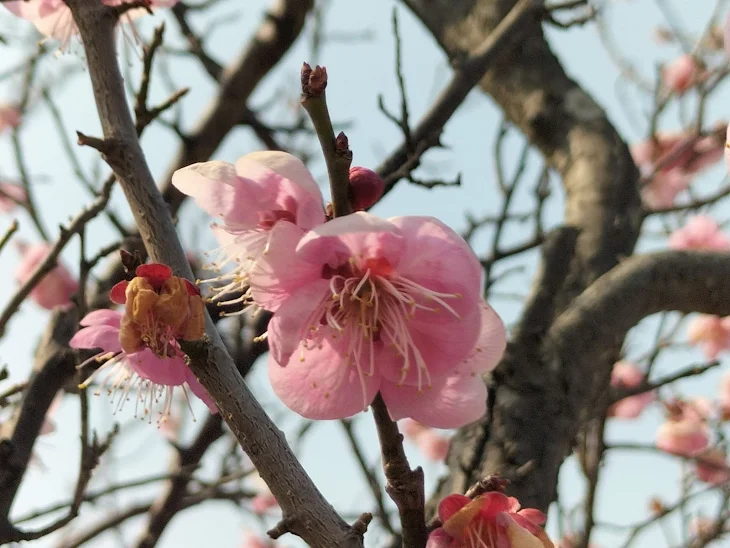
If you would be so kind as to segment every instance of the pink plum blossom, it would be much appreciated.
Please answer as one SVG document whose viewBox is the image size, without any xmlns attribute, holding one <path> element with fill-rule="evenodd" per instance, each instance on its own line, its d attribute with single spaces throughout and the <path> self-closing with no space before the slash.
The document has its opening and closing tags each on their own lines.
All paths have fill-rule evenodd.
<svg viewBox="0 0 730 548">
<path fill-rule="evenodd" d="M 658 429 L 656 435 L 656 444 L 659 449 L 672 454 L 693 457 L 706 450 L 709 444 L 709 438 L 710 430 L 700 410 L 685 402 L 679 401 L 668 405 L 668 416 L 664 423 Z"/>
<path fill-rule="evenodd" d="M 223 222 L 212 227 L 221 247 L 222 261 L 212 266 L 219 271 L 232 263 L 234 269 L 208 282 L 224 282 L 222 286 L 214 289 L 213 300 L 217 300 L 238 290 L 244 294 L 240 297 L 220 304 L 246 302 L 252 297 L 260 306 L 274 312 L 285 295 L 278 295 L 269 287 L 257 292 L 246 288 L 252 283 L 251 272 L 256 263 L 271 250 L 280 249 L 291 253 L 304 232 L 325 222 L 321 193 L 311 174 L 300 160 L 290 154 L 276 152 L 255 152 L 242 157 L 234 165 L 220 161 L 193 164 L 175 172 L 172 178 L 173 185 L 184 194 L 191 196 L 202 209 Z M 275 273 L 279 277 L 288 275 L 285 270 Z"/>
<path fill-rule="evenodd" d="M 664 84 L 667 88 L 680 95 L 684 93 L 699 82 L 705 77 L 705 72 L 695 58 L 689 54 L 683 54 L 666 65 L 662 71 L 662 77 Z"/>
<path fill-rule="evenodd" d="M 688 222 L 681 228 L 672 233 L 669 239 L 669 247 L 673 249 L 682 250 L 694 249 L 699 250 L 722 251 L 726 251 L 730 250 L 730 240 L 720 229 L 716 221 L 709 216 L 701 215 L 691 217 Z"/>
<path fill-rule="evenodd" d="M 59 306 L 65 306 L 71 304 L 71 297 L 78 291 L 78 282 L 63 265 L 59 264 L 43 277 L 39 283 L 32 290 L 29 295 L 39 306 L 49 310 Z M 22 255 L 22 260 L 15 273 L 16 281 L 21 284 L 31 277 L 35 270 L 46 258 L 52 247 L 45 243 L 29 245 L 19 241 L 17 246 Z"/>
<path fill-rule="evenodd" d="M 696 475 L 699 480 L 714 485 L 721 485 L 730 481 L 730 468 L 727 462 L 727 457 L 725 452 L 718 448 L 714 448 L 698 455 L 695 463 L 696 467 Z"/>
<path fill-rule="evenodd" d="M 259 267 L 270 272 L 267 289 L 285 296 L 269 324 L 269 376 L 276 393 L 289 408 L 310 419 L 342 419 L 366 408 L 380 390 L 394 420 L 410 417 L 431 427 L 452 428 L 477 419 L 485 412 L 486 390 L 479 374 L 495 367 L 505 348 L 505 332 L 501 320 L 487 304 L 480 304 L 481 266 L 470 248 L 455 232 L 436 219 L 425 217 L 400 217 L 385 221 L 362 211 L 318 226 L 301 238 L 295 250 L 273 246 Z M 277 276 L 280 271 L 290 274 L 285 278 Z"/>
<path fill-rule="evenodd" d="M 438 514 L 442 525 L 430 533 L 426 548 L 476 548 L 480 547 L 509 548 L 552 548 L 552 543 L 541 527 L 546 521 L 545 515 L 537 509 L 521 509 L 518 500 L 498 492 L 489 492 L 472 499 L 460 494 L 453 494 L 446 497 L 439 503 Z"/>
<path fill-rule="evenodd" d="M 0 132 L 2 132 L 9 128 L 17 128 L 21 122 L 21 114 L 17 108 L 9 105 L 0 105 Z"/>
<path fill-rule="evenodd" d="M 211 398 L 187 366 L 181 353 L 177 353 L 170 357 L 159 357 L 148 348 L 132 353 L 123 352 L 120 340 L 120 328 L 123 317 L 122 313 L 106 309 L 91 311 L 79 323 L 84 327 L 74 335 L 69 344 L 72 348 L 99 349 L 103 351 L 91 359 L 103 364 L 81 385 L 87 387 L 102 370 L 107 372 L 106 378 L 99 388 L 98 393 L 110 383 L 109 390 L 113 397 L 117 398 L 116 409 L 121 409 L 130 392 L 136 389 L 135 416 L 141 409 L 142 415 L 151 415 L 152 407 L 162 401 L 162 409 L 159 422 L 165 421 L 170 412 L 175 387 L 181 387 L 187 396 L 187 388 L 205 403 L 213 413 L 217 410 Z"/>
<path fill-rule="evenodd" d="M 707 358 L 711 360 L 716 359 L 720 352 L 730 349 L 730 317 L 720 318 L 722 317 L 711 315 L 698 315 L 689 324 L 687 328 L 688 339 L 693 344 L 700 345 Z"/>
<path fill-rule="evenodd" d="M 8 213 L 15 209 L 20 204 L 26 203 L 27 199 L 27 195 L 25 190 L 21 185 L 6 183 L 0 183 L 0 212 Z"/>
<path fill-rule="evenodd" d="M 609 408 L 608 416 L 630 419 L 633 419 L 638 417 L 647 405 L 654 401 L 655 397 L 653 392 L 649 391 L 624 398 Z M 644 375 L 637 366 L 629 362 L 623 361 L 619 361 L 614 365 L 611 378 L 611 385 L 615 388 L 634 388 L 641 385 L 645 380 Z"/>
</svg>

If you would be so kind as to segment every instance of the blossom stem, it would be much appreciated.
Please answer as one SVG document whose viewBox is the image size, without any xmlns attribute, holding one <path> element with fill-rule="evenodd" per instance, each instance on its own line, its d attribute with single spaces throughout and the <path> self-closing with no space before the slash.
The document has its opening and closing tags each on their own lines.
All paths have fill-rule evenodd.
<svg viewBox="0 0 730 548">
<path fill-rule="evenodd" d="M 396 504 L 398 508 L 402 531 L 402 548 L 422 548 L 426 545 L 428 534 L 425 522 L 425 502 L 423 470 L 418 466 L 415 470 L 411 469 L 403 447 L 403 436 L 399 431 L 397 424 L 392 420 L 382 396 L 378 393 L 372 404 L 372 408 L 381 449 L 384 472 L 387 480 L 386 491 Z"/>
<path fill-rule="evenodd" d="M 319 140 L 324 156 L 328 172 L 333 208 L 335 217 L 345 216 L 353 212 L 349 194 L 349 170 L 352 158 L 349 148 L 347 138 L 341 131 L 335 139 L 334 132 L 326 102 L 325 90 L 327 83 L 327 76 L 325 68 L 317 66 L 313 69 L 305 62 L 302 69 L 302 93 L 301 104 L 307 112 L 311 120 Z"/>
</svg>

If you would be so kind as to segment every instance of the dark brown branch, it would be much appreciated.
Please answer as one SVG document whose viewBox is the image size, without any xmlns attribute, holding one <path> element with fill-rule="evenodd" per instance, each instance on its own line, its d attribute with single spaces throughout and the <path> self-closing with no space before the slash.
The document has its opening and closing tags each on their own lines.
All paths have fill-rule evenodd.
<svg viewBox="0 0 730 548">
<path fill-rule="evenodd" d="M 372 404 L 372 409 L 380 443 L 384 470 L 387 481 L 386 490 L 395 503 L 399 511 L 402 529 L 402 548 L 425 548 L 428 533 L 426 529 L 424 508 L 425 503 L 423 470 L 419 467 L 412 471 L 403 448 L 403 436 L 399 431 L 396 423 L 391 419 L 382 397 L 378 394 Z"/>
<path fill-rule="evenodd" d="M 391 523 L 388 511 L 385 504 L 380 484 L 376 475 L 366 461 L 355 434 L 352 421 L 345 419 L 340 422 L 344 430 L 354 456 L 357 461 L 375 501 L 377 506 L 377 515 L 381 522 L 384 529 L 391 534 L 395 534 L 395 531 Z"/>
<path fill-rule="evenodd" d="M 481 89 L 490 94 L 515 126 L 544 154 L 547 165 L 560 173 L 566 197 L 565 223 L 579 234 L 563 285 L 546 298 L 555 314 L 559 314 L 590 284 L 632 252 L 643 219 L 638 188 L 639 175 L 627 147 L 599 105 L 574 81 L 569 78 L 547 43 L 539 21 L 528 17 L 510 35 L 509 46 L 499 50 L 480 82 Z M 555 497 L 556 473 L 574 442 L 578 415 L 566 415 L 561 365 L 551 372 L 542 362 L 540 348 L 543 336 L 532 337 L 533 348 L 510 344 L 501 365 L 494 371 L 490 385 L 489 415 L 461 430 L 453 440 L 449 460 L 449 477 L 441 484 L 437 497 L 464 490 L 479 478 L 497 471 L 512 481 L 508 491 L 525 506 L 545 509 Z M 515 0 L 457 0 L 447 3 L 418 0 L 404 0 L 452 60 L 472 54 L 516 6 Z M 605 348 L 602 362 L 594 363 L 596 382 L 577 381 L 604 390 L 619 348 Z M 545 264 L 543 270 L 564 269 L 564 264 Z M 573 378 L 566 363 L 566 376 Z"/>
</svg>

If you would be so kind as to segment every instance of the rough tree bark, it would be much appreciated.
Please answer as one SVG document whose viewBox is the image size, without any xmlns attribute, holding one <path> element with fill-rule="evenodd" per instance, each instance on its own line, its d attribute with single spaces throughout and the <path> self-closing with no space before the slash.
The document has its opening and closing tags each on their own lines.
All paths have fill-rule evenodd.
<svg viewBox="0 0 730 548">
<path fill-rule="evenodd" d="M 490 411 L 484 419 L 462 429 L 454 440 L 448 461 L 450 474 L 441 482 L 438 497 L 454 491 L 462 492 L 486 474 L 499 472 L 513 481 L 510 490 L 525 505 L 545 510 L 555 498 L 558 470 L 571 449 L 587 408 L 587 392 L 574 390 L 573 381 L 587 370 L 581 357 L 551 352 L 546 360 L 548 333 L 555 320 L 584 289 L 633 251 L 643 217 L 638 189 L 639 176 L 628 149 L 602 109 L 565 71 L 545 40 L 537 10 L 536 16 L 514 31 L 511 46 L 500 52 L 479 86 L 497 102 L 511 122 L 515 124 L 543 154 L 547 162 L 561 174 L 566 200 L 564 224 L 578 233 L 574 247 L 569 240 L 544 252 L 544 263 L 505 356 L 490 382 Z M 451 60 L 458 61 L 481 44 L 514 4 L 515 0 L 403 0 L 430 31 Z M 586 383 L 593 387 L 607 385 L 611 366 L 617 355 L 620 341 L 614 338 L 591 365 Z M 561 266 L 570 263 L 567 271 Z"/>
</svg>

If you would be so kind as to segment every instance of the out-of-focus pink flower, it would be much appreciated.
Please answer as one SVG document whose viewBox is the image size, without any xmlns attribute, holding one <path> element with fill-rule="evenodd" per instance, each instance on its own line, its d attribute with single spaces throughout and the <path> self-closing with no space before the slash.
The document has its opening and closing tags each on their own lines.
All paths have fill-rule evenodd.
<svg viewBox="0 0 730 548">
<path fill-rule="evenodd" d="M 439 434 L 432 430 L 430 430 L 419 437 L 416 443 L 421 451 L 427 459 L 436 462 L 441 462 L 445 460 L 449 450 L 451 440 L 449 438 Z"/>
<path fill-rule="evenodd" d="M 415 440 L 421 435 L 426 432 L 430 430 L 430 428 L 410 418 L 406 418 L 399 422 L 399 429 L 406 439 Z"/>
<path fill-rule="evenodd" d="M 723 154 L 724 147 L 722 141 L 714 132 L 710 135 L 700 137 L 690 132 L 675 133 L 659 132 L 653 138 L 635 143 L 630 147 L 633 158 L 643 177 L 654 176 L 642 189 L 642 197 L 647 206 L 656 209 L 672 206 L 677 195 L 687 189 L 693 177 L 720 160 Z"/>
<path fill-rule="evenodd" d="M 683 54 L 664 66 L 662 73 L 662 78 L 665 86 L 676 93 L 681 95 L 701 81 L 706 77 L 705 72 L 701 66 L 693 56 L 689 54 Z"/>
<path fill-rule="evenodd" d="M 730 420 L 730 371 L 722 377 L 719 388 L 719 394 L 718 401 L 720 409 L 721 417 L 724 420 Z"/>
<path fill-rule="evenodd" d="M 638 417 L 647 405 L 654 401 L 655 397 L 653 392 L 650 391 L 625 398 L 619 401 L 610 408 L 608 412 L 608 416 L 629 419 L 633 419 Z M 611 381 L 611 386 L 618 388 L 633 388 L 641 385 L 644 381 L 644 375 L 637 366 L 629 362 L 623 361 L 619 361 L 613 367 Z"/>
<path fill-rule="evenodd" d="M 718 448 L 713 448 L 698 455 L 696 459 L 696 475 L 699 480 L 714 485 L 721 485 L 730 481 L 730 468 L 727 462 L 727 457 L 724 451 Z"/>
<path fill-rule="evenodd" d="M 439 503 L 438 514 L 443 526 L 436 529 L 430 534 L 426 548 L 462 548 L 482 546 L 504 548 L 553 548 L 552 543 L 541 527 L 545 522 L 546 516 L 537 509 L 521 509 L 518 500 L 498 492 L 489 492 L 473 499 L 457 494 L 447 496 Z"/>
<path fill-rule="evenodd" d="M 709 534 L 714 526 L 714 522 L 710 519 L 705 517 L 695 517 L 690 520 L 689 525 L 689 531 L 693 536 L 701 538 Z"/>
<path fill-rule="evenodd" d="M 24 204 L 27 200 L 27 195 L 25 189 L 21 186 L 16 184 L 0 183 L 0 212 L 7 213 L 13 210 L 20 204 Z"/>
<path fill-rule="evenodd" d="M 7 105 L 0 105 L 0 132 L 2 132 L 8 128 L 15 128 L 19 126 L 21 122 L 21 115 L 18 109 L 15 107 Z M 6 3 L 2 5 L 8 4 Z"/>
<path fill-rule="evenodd" d="M 73 19 L 71 11 L 63 0 L 16 0 L 14 1 L 1 3 L 15 15 L 31 22 L 42 35 L 59 40 L 62 48 L 66 46 L 71 38 L 78 33 L 78 29 Z M 150 7 L 171 7 L 179 0 L 149 0 Z M 144 8 L 130 10 L 124 17 L 129 21 L 148 12 Z M 128 0 L 99 0 L 105 4 L 111 6 L 121 5 Z"/>
<path fill-rule="evenodd" d="M 707 358 L 711 360 L 716 359 L 719 353 L 730 348 L 730 317 L 720 318 L 722 317 L 711 315 L 699 315 L 690 322 L 687 328 L 688 339 L 693 344 L 700 345 Z"/>
<path fill-rule="evenodd" d="M 79 323 L 84 327 L 74 335 L 69 344 L 73 348 L 95 349 L 100 348 L 102 352 L 90 359 L 104 363 L 82 384 L 87 387 L 100 372 L 107 371 L 107 376 L 99 389 L 98 394 L 111 381 L 109 389 L 113 399 L 117 397 L 116 410 L 122 409 L 130 391 L 137 390 L 135 401 L 135 415 L 140 411 L 151 418 L 153 405 L 163 403 L 158 423 L 165 421 L 169 415 L 175 387 L 182 386 L 186 394 L 188 388 L 206 404 L 213 413 L 217 411 L 215 405 L 205 389 L 186 365 L 181 350 L 171 341 L 173 353 L 168 357 L 160 357 L 147 348 L 137 352 L 129 353 L 123 351 L 120 341 L 120 328 L 123 316 L 120 312 L 104 309 L 89 312 Z"/>
<path fill-rule="evenodd" d="M 269 274 L 279 279 L 297 275 L 297 268 L 292 265 L 292 271 L 282 270 L 272 273 L 263 268 L 261 279 L 252 280 L 251 272 L 256 263 L 271 250 L 291 254 L 305 231 L 324 223 L 325 219 L 321 193 L 313 177 L 302 162 L 291 154 L 276 152 L 255 152 L 242 157 L 234 165 L 219 161 L 193 164 L 173 173 L 172 183 L 181 192 L 192 197 L 203 210 L 222 221 L 222 225 L 213 225 L 213 230 L 221 246 L 222 260 L 212 265 L 217 271 L 233 264 L 232 270 L 206 282 L 223 282 L 220 287 L 214 288 L 213 300 L 218 300 L 238 291 L 242 296 L 220 304 L 245 303 L 252 298 L 259 306 L 274 312 L 286 296 L 268 286 Z"/>
<path fill-rule="evenodd" d="M 449 228 L 436 219 L 423 217 L 400 217 L 386 221 L 362 212 L 338 218 L 308 232 L 300 241 L 293 256 L 289 250 L 272 247 L 262 263 L 272 271 L 270 285 L 283 295 L 289 294 L 270 321 L 268 335 L 270 347 L 269 374 L 274 390 L 286 405 L 307 418 L 328 419 L 349 417 L 367 407 L 379 389 L 394 419 L 410 417 L 429 426 L 452 428 L 477 419 L 485 411 L 486 391 L 479 374 L 495 367 L 505 348 L 505 331 L 501 320 L 486 303 L 480 304 L 480 266 L 470 247 Z M 285 265 L 298 263 L 299 275 L 282 281 L 275 273 L 293 271 Z"/>
<path fill-rule="evenodd" d="M 666 420 L 659 428 L 656 435 L 656 444 L 658 448 L 666 452 L 682 456 L 696 456 L 708 448 L 710 430 L 700 411 L 690 404 L 681 401 L 668 405 L 669 414 Z"/>
<path fill-rule="evenodd" d="M 251 509 L 256 515 L 264 515 L 268 510 L 279 507 L 278 501 L 276 499 L 269 491 L 265 493 L 260 493 L 251 499 Z"/>
<path fill-rule="evenodd" d="M 244 531 L 241 548 L 276 548 L 277 545 L 272 540 L 263 537 L 251 531 Z"/>
<path fill-rule="evenodd" d="M 730 239 L 723 233 L 715 220 L 708 216 L 702 215 L 692 216 L 683 227 L 673 232 L 669 239 L 669 247 L 673 249 L 684 250 L 690 249 L 720 251 L 725 251 L 730 250 Z"/>
<path fill-rule="evenodd" d="M 385 183 L 379 175 L 370 169 L 358 166 L 350 167 L 349 178 L 349 186 L 350 200 L 354 211 L 362 211 L 368 209 L 378 201 L 383 194 L 385 187 Z"/>
<path fill-rule="evenodd" d="M 730 58 L 730 15 L 729 13 L 725 21 L 724 30 L 724 45 L 726 53 Z"/>
<path fill-rule="evenodd" d="M 431 428 L 412 419 L 407 418 L 399 422 L 399 427 L 405 438 L 411 440 L 428 459 L 439 462 L 445 460 L 450 444 L 450 439 L 436 432 Z"/>
<path fill-rule="evenodd" d="M 59 306 L 65 306 L 71 304 L 71 297 L 78 291 L 78 284 L 76 280 L 64 266 L 60 264 L 51 270 L 34 288 L 29 295 L 39 306 L 49 310 Z M 16 280 L 20 284 L 24 283 L 33 273 L 38 266 L 45 260 L 51 249 L 50 245 L 43 243 L 28 245 L 23 242 L 18 242 L 17 246 L 22 255 L 22 260 L 15 273 Z"/>
</svg>

